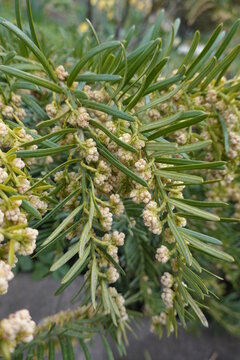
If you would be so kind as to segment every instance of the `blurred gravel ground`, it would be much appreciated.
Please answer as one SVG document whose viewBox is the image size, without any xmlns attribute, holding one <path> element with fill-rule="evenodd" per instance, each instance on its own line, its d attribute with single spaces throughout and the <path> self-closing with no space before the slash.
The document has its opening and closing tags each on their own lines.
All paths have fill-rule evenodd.
<svg viewBox="0 0 240 360">
<path fill-rule="evenodd" d="M 178 338 L 176 340 L 173 335 L 169 338 L 164 338 L 160 341 L 154 335 L 149 332 L 149 323 L 145 320 L 141 328 L 136 329 L 137 339 L 129 335 L 130 346 L 128 348 L 128 355 L 122 359 L 115 351 L 114 355 L 116 360 L 145 360 L 144 354 L 147 350 L 153 360 L 234 360 L 240 360 L 240 340 L 231 336 L 227 333 L 213 327 L 202 330 L 200 336 L 189 334 L 180 329 Z M 28 308 L 33 318 L 37 323 L 45 316 L 53 314 L 61 310 L 67 309 L 70 305 L 71 298 L 76 292 L 78 288 L 76 282 L 57 298 L 53 295 L 59 285 L 53 278 L 47 278 L 40 281 L 34 281 L 29 274 L 18 274 L 16 278 L 9 283 L 9 292 L 0 299 L 0 318 L 6 317 L 10 313 L 23 308 Z M 93 360 L 105 360 L 107 359 L 103 344 L 97 336 L 91 349 Z M 80 349 L 76 348 L 76 360 L 85 360 Z M 61 355 L 59 355 L 57 360 L 61 360 Z"/>
</svg>

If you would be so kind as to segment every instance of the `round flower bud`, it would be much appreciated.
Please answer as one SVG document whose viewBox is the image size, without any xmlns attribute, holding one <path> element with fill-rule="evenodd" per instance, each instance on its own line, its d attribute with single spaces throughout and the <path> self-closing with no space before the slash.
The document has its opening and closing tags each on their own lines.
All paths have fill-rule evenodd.
<svg viewBox="0 0 240 360">
<path fill-rule="evenodd" d="M 168 261 L 170 257 L 168 248 L 166 246 L 162 245 L 159 249 L 158 247 L 155 257 L 160 263 L 167 263 L 167 261 Z"/>
<path fill-rule="evenodd" d="M 170 273 L 166 272 L 164 272 L 164 273 L 161 277 L 161 283 L 164 287 L 171 288 L 173 284 L 173 277 Z"/>
</svg>

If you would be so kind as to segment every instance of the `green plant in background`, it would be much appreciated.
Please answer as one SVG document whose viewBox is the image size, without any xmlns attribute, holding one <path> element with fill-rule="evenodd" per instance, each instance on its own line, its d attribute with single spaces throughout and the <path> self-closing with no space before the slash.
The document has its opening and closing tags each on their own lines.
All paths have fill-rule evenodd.
<svg viewBox="0 0 240 360">
<path fill-rule="evenodd" d="M 204 67 L 190 83 L 186 91 L 178 93 L 176 98 L 167 104 L 162 111 L 169 114 L 173 114 L 178 110 L 185 111 L 193 108 L 201 110 L 208 109 L 209 115 L 207 121 L 196 126 L 194 131 L 188 129 L 178 131 L 173 134 L 173 137 L 181 146 L 190 141 L 207 139 L 211 141 L 209 146 L 204 153 L 198 155 L 200 160 L 217 161 L 228 161 L 224 170 L 211 171 L 207 176 L 209 180 L 218 180 L 207 185 L 203 192 L 199 189 L 195 192 L 194 196 L 199 196 L 203 199 L 210 201 L 216 200 L 231 204 L 231 206 L 226 206 L 221 209 L 221 213 L 227 216 L 239 217 L 239 142 L 240 138 L 239 129 L 239 121 L 240 117 L 239 106 L 239 77 L 232 79 L 227 79 L 220 74 L 214 83 L 211 81 L 222 65 L 226 69 L 231 65 L 236 53 L 240 53 L 238 44 L 229 54 L 218 63 L 218 59 L 221 57 L 224 46 L 219 48 L 216 52 L 214 58 L 209 60 Z M 226 327 L 235 334 L 238 333 L 237 329 L 239 325 L 238 305 L 239 297 L 239 273 L 238 269 L 239 263 L 239 247 L 237 239 L 238 229 L 235 224 L 229 222 L 226 218 L 227 224 L 209 224 L 206 230 L 209 235 L 217 235 L 229 249 L 230 253 L 235 256 L 236 264 L 232 265 L 218 264 L 218 268 L 222 270 L 221 275 L 225 274 L 228 285 L 226 288 L 218 287 L 217 281 L 214 286 L 218 295 L 222 297 L 225 293 L 226 301 L 230 307 L 226 307 L 224 311 L 229 312 L 229 316 L 236 325 L 231 327 L 229 321 L 225 322 L 225 316 L 220 315 L 221 311 L 210 311 L 221 324 Z M 237 20 L 230 30 L 225 42 L 226 43 L 238 32 L 240 22 Z M 195 221 L 194 227 L 201 229 L 201 225 Z M 228 293 L 230 284 L 233 289 L 229 298 Z M 221 37 L 220 26 L 217 31 L 220 39 Z M 210 306 L 210 309 L 218 308 L 214 301 L 214 306 Z M 217 207 L 213 213 L 220 213 Z M 188 78 L 192 74 L 186 74 Z M 233 300 L 228 301 L 228 298 Z"/>
<path fill-rule="evenodd" d="M 53 55 L 50 43 L 40 41 L 33 22 L 30 1 L 26 1 L 29 35 L 23 29 L 19 4 L 16 0 L 16 25 L 0 17 L 2 46 L 0 70 L 1 102 L 0 218 L 1 294 L 5 293 L 13 275 L 12 270 L 19 254 L 46 257 L 45 270 L 61 275 L 60 295 L 74 280 L 77 285 L 81 274 L 85 279 L 77 288 L 75 298 L 80 307 L 47 318 L 37 327 L 26 310 L 21 310 L 0 321 L 0 347 L 2 356 L 8 359 L 21 357 L 26 352 L 28 357 L 42 359 L 46 353 L 51 360 L 60 346 L 64 360 L 74 358 L 73 340 L 77 339 L 87 359 L 90 357 L 87 342 L 96 333 L 100 333 L 109 358 L 114 358 L 105 335 L 111 336 L 121 355 L 126 352 L 127 330 L 131 330 L 131 321 L 143 312 L 152 319 L 152 330 L 161 337 L 164 327 L 168 335 L 173 332 L 177 333 L 177 319 L 186 328 L 188 320 L 198 318 L 204 326 L 209 326 L 202 309 L 216 287 L 209 270 L 218 271 L 212 265 L 214 257 L 220 264 L 233 261 L 226 241 L 222 251 L 220 240 L 197 227 L 195 222 L 200 220 L 212 224 L 237 220 L 213 210 L 227 205 L 214 194 L 204 191 L 220 181 L 214 177 L 217 171 L 224 177 L 237 166 L 228 151 L 236 151 L 234 142 L 227 142 L 226 111 L 231 117 L 231 130 L 235 135 L 239 110 L 239 78 L 224 80 L 224 73 L 239 54 L 240 46 L 228 51 L 228 46 L 238 27 L 238 21 L 226 36 L 221 31 L 221 26 L 216 29 L 200 54 L 194 57 L 200 34 L 196 33 L 189 51 L 179 66 L 171 73 L 171 52 L 180 21 L 175 21 L 167 39 L 160 39 L 163 11 L 139 45 L 131 46 L 135 35 L 132 28 L 121 41 L 109 40 L 102 43 L 91 23 L 92 36 L 85 34 L 74 50 L 60 46 Z M 198 189 L 196 198 L 192 196 L 192 187 Z M 221 110 L 217 102 L 222 102 Z M 219 123 L 215 131 L 210 131 Z"/>
<path fill-rule="evenodd" d="M 40 0 L 32 3 L 32 14 L 36 23 L 39 24 L 47 17 L 50 21 L 43 27 L 39 27 L 39 35 L 43 47 L 46 41 L 51 41 L 53 48 L 50 49 L 54 54 L 54 43 L 60 44 L 60 37 L 65 43 L 68 42 L 68 52 L 71 47 L 76 47 L 76 43 L 89 29 L 86 19 L 90 20 L 96 30 L 106 36 L 112 36 L 113 33 L 116 38 L 122 37 L 134 23 L 136 30 L 135 42 L 142 37 L 144 30 L 144 26 L 154 22 L 158 11 L 166 5 L 162 1 L 148 0 L 127 0 L 121 1 L 111 0 L 107 1 L 103 0 L 86 0 L 82 1 L 64 0 L 56 0 L 52 1 L 44 0 Z M 14 21 L 14 6 L 12 6 L 12 0 L 3 0 L 0 4 L 0 9 L 2 16 Z M 22 7 L 23 11 L 22 20 L 24 23 L 27 19 L 26 12 L 26 6 L 23 1 Z M 165 13 L 164 22 L 166 27 L 171 26 L 171 22 Z M 162 27 L 161 34 L 164 35 L 164 27 Z"/>
<path fill-rule="evenodd" d="M 240 11 L 239 2 L 235 0 L 219 0 L 215 1 L 209 0 L 202 0 L 196 3 L 192 0 L 185 1 L 180 1 L 179 5 L 184 7 L 186 21 L 191 27 L 194 23 L 198 26 L 206 26 L 212 25 L 218 23 L 222 21 L 231 25 L 232 21 L 238 18 Z"/>
</svg>

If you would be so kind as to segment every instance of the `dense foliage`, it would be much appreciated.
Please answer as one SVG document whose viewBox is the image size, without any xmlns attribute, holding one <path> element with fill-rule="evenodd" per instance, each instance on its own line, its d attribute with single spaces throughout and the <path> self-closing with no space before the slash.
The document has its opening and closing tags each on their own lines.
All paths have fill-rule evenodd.
<svg viewBox="0 0 240 360">
<path fill-rule="evenodd" d="M 167 37 L 160 37 L 164 13 L 160 12 L 154 24 L 140 41 L 135 42 L 134 27 L 120 40 L 102 41 L 89 20 L 86 34 L 77 36 L 76 49 L 54 46 L 38 37 L 32 18 L 30 1 L 26 1 L 29 32 L 23 29 L 19 4 L 16 0 L 16 25 L 0 17 L 1 32 L 0 97 L 0 257 L 0 293 L 5 294 L 18 261 L 24 264 L 23 256 L 34 255 L 31 265 L 36 263 L 43 276 L 51 272 L 61 278 L 60 295 L 75 280 L 77 289 L 75 300 L 79 302 L 78 308 L 50 316 L 36 327 L 27 310 L 20 311 L 0 321 L 0 354 L 7 359 L 20 357 L 27 352 L 30 358 L 42 359 L 46 351 L 51 360 L 60 343 L 63 359 L 74 359 L 73 340 L 78 339 L 87 360 L 89 356 L 87 341 L 100 332 L 110 360 L 113 355 L 105 335 L 112 337 L 120 353 L 124 354 L 131 322 L 142 313 L 152 319 L 151 330 L 161 337 L 164 328 L 169 336 L 173 331 L 177 335 L 178 322 L 185 328 L 188 322 L 196 318 L 205 326 L 209 324 L 202 309 L 209 307 L 209 312 L 221 322 L 221 312 L 230 309 L 211 297 L 224 294 L 217 274 L 227 272 L 232 283 L 236 282 L 234 256 L 239 263 L 239 252 L 228 237 L 219 239 L 216 235 L 219 222 L 222 234 L 235 226 L 239 216 L 239 195 L 237 177 L 239 159 L 240 82 L 238 77 L 225 78 L 225 74 L 240 52 L 240 44 L 229 50 L 229 45 L 239 26 L 239 21 L 235 22 L 227 34 L 222 32 L 222 25 L 218 25 L 199 55 L 194 55 L 201 37 L 197 30 L 187 54 L 177 67 L 171 54 L 180 23 L 177 19 Z M 235 325 L 227 323 L 231 331 Z"/>
</svg>

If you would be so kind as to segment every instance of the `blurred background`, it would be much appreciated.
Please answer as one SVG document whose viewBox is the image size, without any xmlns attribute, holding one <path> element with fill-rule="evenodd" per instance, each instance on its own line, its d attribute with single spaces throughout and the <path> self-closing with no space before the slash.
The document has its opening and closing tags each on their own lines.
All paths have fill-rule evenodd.
<svg viewBox="0 0 240 360">
<path fill-rule="evenodd" d="M 59 30 L 61 34 L 52 32 L 47 34 L 53 37 L 61 36 L 66 31 L 84 33 L 88 29 L 85 19 L 88 18 L 92 23 L 96 30 L 108 35 L 113 34 L 118 37 L 122 37 L 125 32 L 135 23 L 138 34 L 142 34 L 148 24 L 153 24 L 159 10 L 165 9 L 165 16 L 163 28 L 167 31 L 172 21 L 177 18 L 181 19 L 180 35 L 187 39 L 196 29 L 200 30 L 203 35 L 207 35 L 218 23 L 223 22 L 226 30 L 240 15 L 240 4 L 239 0 L 177 0 L 170 1 L 162 0 L 39 0 L 37 1 L 32 1 L 32 9 L 35 23 L 45 23 L 41 30 L 45 33 L 54 28 Z M 15 19 L 14 0 L 0 0 L 0 6 L 1 16 L 5 16 L 10 20 Z M 22 1 L 22 9 L 26 2 Z"/>
<path fill-rule="evenodd" d="M 32 1 L 32 10 L 36 21 L 41 21 L 47 16 L 52 22 L 59 23 L 65 27 L 78 25 L 87 17 L 95 24 L 97 21 L 101 27 L 110 26 L 110 24 L 102 24 L 105 16 L 111 23 L 116 25 L 120 21 L 124 21 L 124 24 L 131 24 L 137 20 L 145 19 L 147 21 L 150 17 L 155 15 L 158 10 L 164 8 L 170 17 L 181 17 L 184 25 L 190 29 L 197 28 L 206 31 L 210 29 L 217 23 L 222 21 L 226 22 L 230 22 L 239 15 L 240 4 L 238 0 L 201 0 L 197 1 L 191 0 L 176 0 L 172 1 L 160 0 L 124 0 L 120 1 L 114 0 L 40 0 L 36 1 Z M 8 0 L 1 0 L 1 12 L 14 17 L 14 1 Z"/>
</svg>

